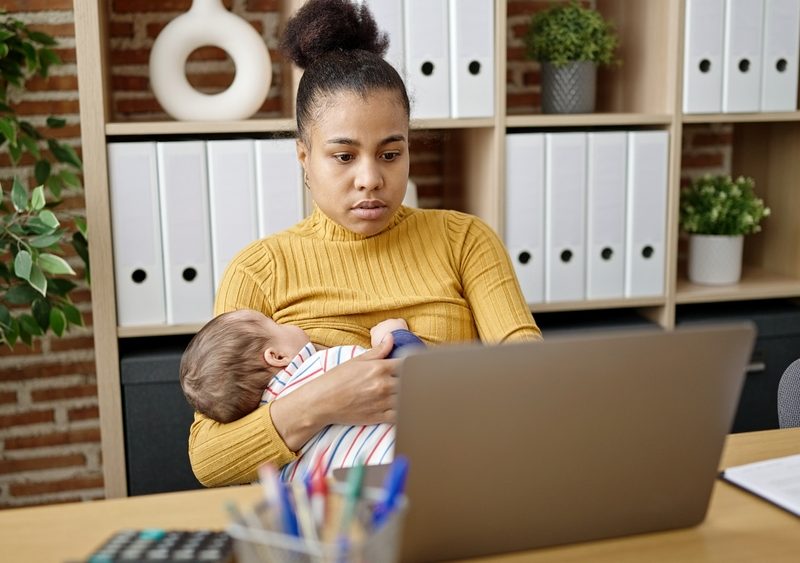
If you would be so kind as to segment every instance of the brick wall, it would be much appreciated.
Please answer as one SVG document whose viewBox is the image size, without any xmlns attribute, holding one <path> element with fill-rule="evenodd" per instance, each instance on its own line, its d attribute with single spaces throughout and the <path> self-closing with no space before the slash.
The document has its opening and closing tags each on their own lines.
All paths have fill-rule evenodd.
<svg viewBox="0 0 800 563">
<path fill-rule="evenodd" d="M 84 283 L 72 296 L 82 313 L 88 327 L 73 330 L 61 339 L 49 337 L 37 342 L 31 350 L 20 344 L 12 350 L 0 348 L 0 507 L 7 507 L 103 497 L 97 393 L 91 325 L 90 292 Z M 44 128 L 46 116 L 53 114 L 67 118 L 66 128 L 46 132 L 79 150 L 80 134 L 72 7 L 72 0 L 7 0 L 3 6 L 16 17 L 55 37 L 59 43 L 58 53 L 65 65 L 53 69 L 50 78 L 30 80 L 24 95 L 13 98 L 18 113 L 39 128 Z M 9 178 L 17 174 L 32 182 L 32 161 L 25 158 L 17 169 L 11 169 L 7 153 L 0 151 L 0 183 L 9 187 Z M 58 212 L 63 223 L 68 223 L 71 212 L 84 214 L 84 201 L 80 189 L 62 193 L 63 202 Z M 73 255 L 69 259 L 75 269 L 82 273 L 80 260 Z"/>
</svg>

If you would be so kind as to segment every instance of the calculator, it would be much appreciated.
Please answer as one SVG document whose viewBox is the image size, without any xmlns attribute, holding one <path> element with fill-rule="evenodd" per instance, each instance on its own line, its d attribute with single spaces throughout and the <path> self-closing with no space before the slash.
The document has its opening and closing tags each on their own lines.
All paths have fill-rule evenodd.
<svg viewBox="0 0 800 563">
<path fill-rule="evenodd" d="M 135 563 L 155 562 L 168 563 L 185 562 L 230 563 L 234 561 L 232 538 L 226 532 L 205 530 L 193 531 L 185 531 L 153 529 L 143 530 L 124 530 L 116 533 L 88 557 L 85 563 L 114 563 L 118 562 Z"/>
</svg>

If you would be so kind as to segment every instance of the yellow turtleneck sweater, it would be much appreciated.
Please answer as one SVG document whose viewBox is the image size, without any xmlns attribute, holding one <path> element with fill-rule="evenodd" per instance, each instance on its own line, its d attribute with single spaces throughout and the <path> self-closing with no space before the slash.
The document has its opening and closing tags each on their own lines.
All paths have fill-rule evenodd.
<svg viewBox="0 0 800 563">
<path fill-rule="evenodd" d="M 233 259 L 218 290 L 215 314 L 246 308 L 258 310 L 280 323 L 303 327 L 313 342 L 329 347 L 344 344 L 370 345 L 370 328 L 386 318 L 404 318 L 412 331 L 429 344 L 478 340 L 488 343 L 538 339 L 541 335 L 525 302 L 506 251 L 496 234 L 476 217 L 449 210 L 421 210 L 401 207 L 385 230 L 370 238 L 350 232 L 326 217 L 319 209 L 293 228 L 250 244 Z M 258 465 L 269 459 L 280 466 L 295 458 L 273 426 L 267 404 L 237 421 L 223 425 L 196 413 L 189 440 L 189 452 L 194 472 L 201 482 L 208 486 L 254 481 Z"/>
</svg>

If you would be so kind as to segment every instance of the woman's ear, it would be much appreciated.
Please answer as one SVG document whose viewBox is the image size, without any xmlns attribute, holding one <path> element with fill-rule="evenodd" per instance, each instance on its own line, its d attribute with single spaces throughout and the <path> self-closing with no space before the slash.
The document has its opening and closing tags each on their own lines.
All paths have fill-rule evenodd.
<svg viewBox="0 0 800 563">
<path fill-rule="evenodd" d="M 291 359 L 283 354 L 275 348 L 270 347 L 265 350 L 263 355 L 266 363 L 270 366 L 276 368 L 284 368 L 290 363 Z"/>
<path fill-rule="evenodd" d="M 296 141 L 296 145 L 297 157 L 299 161 L 303 167 L 305 172 L 306 165 L 306 161 L 308 157 L 309 152 L 307 146 L 299 137 Z"/>
</svg>

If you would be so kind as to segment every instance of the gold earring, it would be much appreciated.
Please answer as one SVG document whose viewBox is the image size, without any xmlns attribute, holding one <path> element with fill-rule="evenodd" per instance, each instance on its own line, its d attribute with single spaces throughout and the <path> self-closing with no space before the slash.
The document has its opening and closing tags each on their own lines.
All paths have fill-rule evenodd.
<svg viewBox="0 0 800 563">
<path fill-rule="evenodd" d="M 304 170 L 303 177 L 303 181 L 306 188 L 306 189 L 310 190 L 310 187 L 308 181 L 307 173 Z"/>
</svg>

